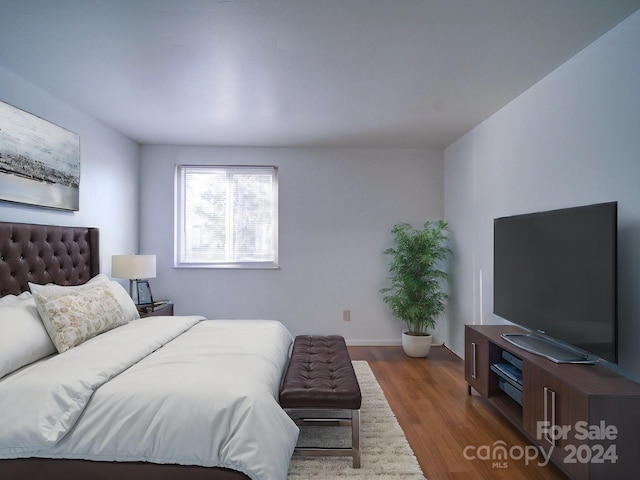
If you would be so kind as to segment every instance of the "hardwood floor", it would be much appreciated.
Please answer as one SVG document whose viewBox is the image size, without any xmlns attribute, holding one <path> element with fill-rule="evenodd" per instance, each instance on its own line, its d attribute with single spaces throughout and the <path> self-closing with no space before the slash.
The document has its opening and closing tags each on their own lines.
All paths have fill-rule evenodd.
<svg viewBox="0 0 640 480">
<path fill-rule="evenodd" d="M 367 360 L 374 373 L 412 448 L 428 480 L 463 479 L 467 480 L 502 479 L 538 479 L 561 480 L 567 478 L 554 465 L 539 466 L 542 456 L 528 462 L 508 458 L 499 469 L 492 460 L 468 459 L 479 447 L 484 447 L 484 451 L 493 452 L 494 442 L 503 441 L 507 449 L 514 448 L 513 452 L 523 451 L 531 443 L 474 392 L 472 396 L 467 396 L 467 385 L 464 379 L 464 361 L 444 347 L 433 347 L 427 359 L 408 358 L 399 347 L 368 347 L 352 346 L 348 349 L 353 360 Z"/>
</svg>

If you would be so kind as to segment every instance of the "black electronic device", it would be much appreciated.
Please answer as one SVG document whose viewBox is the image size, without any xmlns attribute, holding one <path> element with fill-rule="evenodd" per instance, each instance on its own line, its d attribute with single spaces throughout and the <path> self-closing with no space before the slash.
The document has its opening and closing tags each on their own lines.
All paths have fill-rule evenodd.
<svg viewBox="0 0 640 480">
<path fill-rule="evenodd" d="M 494 314 L 531 331 L 531 335 L 506 335 L 505 339 L 524 349 L 560 363 L 595 363 L 599 358 L 612 362 L 617 362 L 617 202 L 611 202 L 585 206 L 498 218 L 494 220 Z"/>
</svg>

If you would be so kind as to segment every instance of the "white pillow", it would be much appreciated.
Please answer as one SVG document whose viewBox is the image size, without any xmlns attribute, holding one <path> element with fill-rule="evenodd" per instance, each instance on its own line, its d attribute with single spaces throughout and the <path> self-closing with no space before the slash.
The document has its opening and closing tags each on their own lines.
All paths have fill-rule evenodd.
<svg viewBox="0 0 640 480">
<path fill-rule="evenodd" d="M 0 305 L 0 378 L 22 367 L 57 352 L 41 320 L 33 298 L 16 301 L 8 305 Z"/>
<path fill-rule="evenodd" d="M 76 287 L 66 288 L 29 284 L 34 297 L 37 308 L 43 323 L 50 337 L 58 352 L 62 353 L 99 334 L 128 322 L 123 310 L 107 282 L 95 282 L 80 288 Z"/>
<path fill-rule="evenodd" d="M 27 299 L 32 298 L 32 292 L 26 291 L 17 296 L 15 295 L 7 295 L 1 298 L 0 299 L 0 306 L 12 304 L 20 302 Z"/>
</svg>

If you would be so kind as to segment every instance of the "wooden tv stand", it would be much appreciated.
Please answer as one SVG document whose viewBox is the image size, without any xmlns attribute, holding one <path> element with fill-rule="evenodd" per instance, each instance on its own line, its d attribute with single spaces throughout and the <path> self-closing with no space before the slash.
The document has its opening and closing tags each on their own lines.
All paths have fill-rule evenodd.
<svg viewBox="0 0 640 480">
<path fill-rule="evenodd" d="M 551 460 L 572 479 L 636 479 L 640 468 L 640 453 L 637 446 L 640 439 L 640 384 L 624 378 L 602 365 L 557 364 L 542 357 L 527 352 L 501 338 L 502 333 L 519 333 L 524 331 L 516 326 L 494 325 L 466 325 L 465 330 L 465 377 L 470 395 L 472 387 L 522 432 L 536 446 L 547 452 L 553 447 Z M 521 401 L 515 393 L 521 405 L 500 388 L 501 380 L 504 388 L 513 390 L 497 372 L 492 370 L 491 365 L 505 362 L 502 352 L 508 352 L 522 361 Z"/>
</svg>

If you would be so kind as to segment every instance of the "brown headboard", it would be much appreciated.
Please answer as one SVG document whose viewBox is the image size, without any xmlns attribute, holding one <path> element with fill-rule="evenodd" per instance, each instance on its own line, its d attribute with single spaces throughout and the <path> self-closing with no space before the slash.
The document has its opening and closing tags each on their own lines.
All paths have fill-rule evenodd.
<svg viewBox="0 0 640 480">
<path fill-rule="evenodd" d="M 0 222 L 0 297 L 11 294 L 16 295 L 28 290 L 28 282 L 41 284 L 54 283 L 60 285 L 77 285 L 85 283 L 100 272 L 99 259 L 99 232 L 98 228 L 57 226 L 19 223 Z"/>
</svg>

